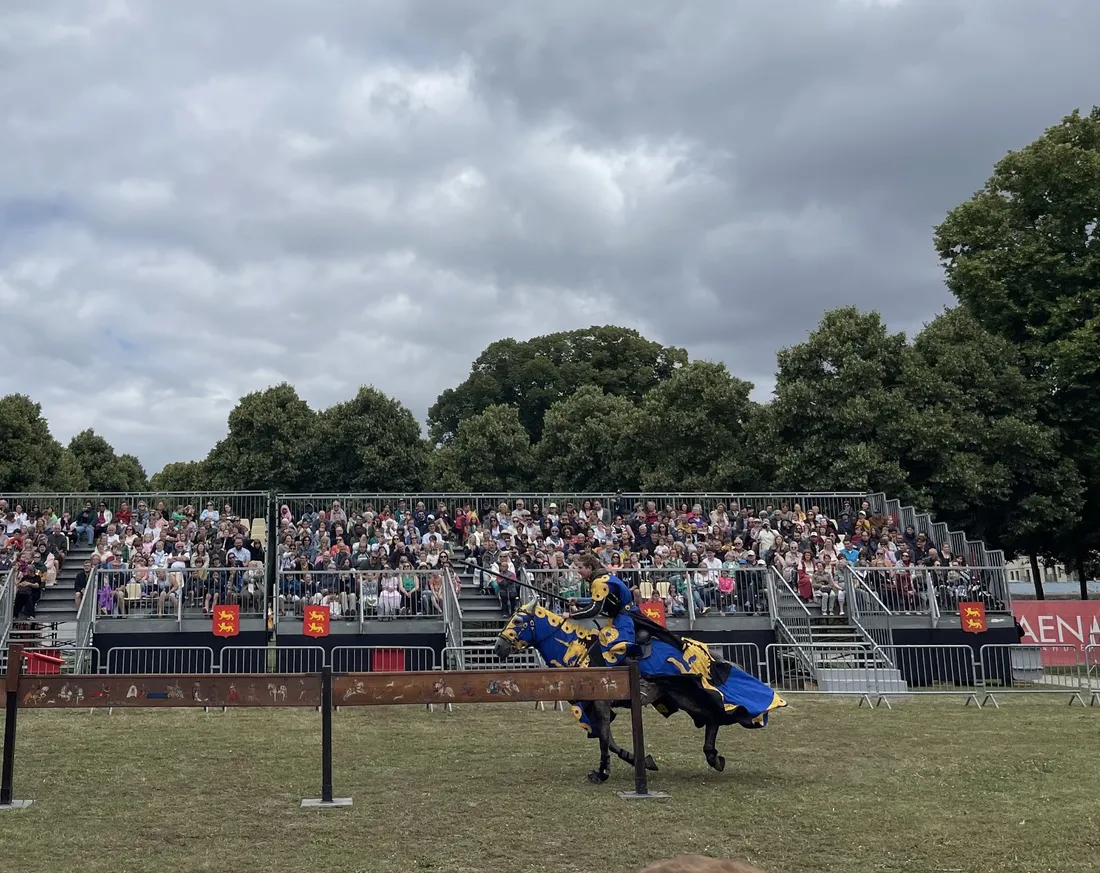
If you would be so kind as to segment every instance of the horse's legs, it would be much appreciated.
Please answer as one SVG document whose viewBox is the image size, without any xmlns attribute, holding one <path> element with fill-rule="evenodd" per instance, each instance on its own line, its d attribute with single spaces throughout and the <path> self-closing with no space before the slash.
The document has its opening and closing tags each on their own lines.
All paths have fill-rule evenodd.
<svg viewBox="0 0 1100 873">
<path fill-rule="evenodd" d="M 715 745 L 719 727 L 718 723 L 707 723 L 705 729 L 704 752 L 708 765 L 717 771 L 722 772 L 725 766 L 725 758 L 717 752 Z"/>
<path fill-rule="evenodd" d="M 634 755 L 632 750 L 628 750 L 621 747 L 615 742 L 613 738 L 609 738 L 610 742 L 610 751 L 632 767 L 634 764 Z M 657 771 L 658 768 L 652 756 L 647 755 L 645 760 L 646 764 L 646 769 L 650 771 Z"/>
<path fill-rule="evenodd" d="M 599 703 L 592 705 L 590 717 L 598 736 L 600 748 L 600 760 L 599 769 L 590 772 L 587 777 L 588 781 L 593 784 L 599 784 L 608 780 L 610 773 L 610 756 L 609 751 L 611 742 L 610 721 L 610 709 Z"/>
</svg>

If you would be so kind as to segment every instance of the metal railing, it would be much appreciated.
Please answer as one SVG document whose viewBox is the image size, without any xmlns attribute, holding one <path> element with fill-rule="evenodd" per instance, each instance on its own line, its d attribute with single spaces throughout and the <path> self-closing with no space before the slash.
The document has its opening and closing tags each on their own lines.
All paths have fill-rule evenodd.
<svg viewBox="0 0 1100 873">
<path fill-rule="evenodd" d="M 881 647 L 889 646 L 893 642 L 891 619 L 892 613 L 882 602 L 874 590 L 867 586 L 858 571 L 847 564 L 841 564 L 841 579 L 845 592 L 845 605 L 849 621 L 860 633 L 866 639 Z"/>
<path fill-rule="evenodd" d="M 372 646 L 338 646 L 331 649 L 329 662 L 334 673 L 380 672 L 412 672 L 433 671 L 439 668 L 435 650 L 430 647 Z"/>
<path fill-rule="evenodd" d="M 99 568 L 95 574 L 97 581 L 95 595 L 97 620 L 142 617 L 167 618 L 181 623 L 186 618 L 198 618 L 207 614 L 216 605 L 238 605 L 241 618 L 265 618 L 267 610 L 266 586 L 262 566 L 233 568 L 218 567 L 177 569 L 149 567 Z"/>
<path fill-rule="evenodd" d="M 951 531 L 947 524 L 933 520 L 931 513 L 920 513 L 914 507 L 902 505 L 900 501 L 890 499 L 882 492 L 867 494 L 865 498 L 870 505 L 872 514 L 889 516 L 902 531 L 911 524 L 918 533 L 924 533 L 938 550 L 946 544 L 953 555 L 963 557 L 969 565 L 990 569 L 995 574 L 989 583 L 995 594 L 1009 604 L 1010 600 L 1005 569 L 1006 562 L 1003 551 L 987 549 L 983 542 L 969 539 L 963 531 Z"/>
<path fill-rule="evenodd" d="M 266 646 L 226 646 L 220 650 L 218 662 L 218 671 L 222 673 L 237 674 L 304 674 L 319 673 L 327 663 L 325 650 L 318 646 L 290 646 L 268 645 Z"/>
<path fill-rule="evenodd" d="M 111 674 L 204 674 L 217 672 L 218 665 L 211 647 L 113 647 L 107 651 L 102 671 Z"/>
<path fill-rule="evenodd" d="M 533 646 L 512 655 L 505 662 L 497 658 L 493 645 L 475 646 L 447 647 L 443 650 L 441 661 L 443 670 L 496 670 L 500 669 L 515 670 L 541 668 L 547 666 Z"/>
<path fill-rule="evenodd" d="M 907 566 L 858 567 L 851 570 L 859 576 L 865 590 L 874 594 L 885 610 L 892 615 L 926 615 L 934 626 L 941 615 L 958 615 L 960 602 L 975 601 L 984 603 L 988 613 L 1012 612 L 1003 573 L 995 567 L 927 567 L 915 564 Z M 987 585 L 999 579 L 1004 585 Z"/>
<path fill-rule="evenodd" d="M 197 521 L 207 509 L 207 504 L 212 502 L 219 519 L 226 515 L 238 519 L 249 519 L 250 525 L 257 519 L 266 521 L 271 499 L 271 492 L 261 491 L 92 492 L 26 492 L 1 495 L 13 509 L 17 503 L 27 509 L 35 505 L 44 511 L 51 509 L 59 517 L 68 511 L 74 518 L 90 503 L 93 510 L 98 512 L 100 503 L 105 503 L 111 514 L 116 514 L 125 503 L 132 513 L 157 510 L 170 517 L 174 513 L 184 515 L 189 508 Z"/>
<path fill-rule="evenodd" d="M 461 583 L 459 576 L 453 568 L 449 566 L 445 570 L 444 583 L 443 611 L 445 634 L 445 641 L 447 646 L 461 646 L 463 641 L 463 617 L 461 605 L 458 594 L 458 588 Z"/>
<path fill-rule="evenodd" d="M 502 502 L 512 512 L 521 500 L 527 510 L 544 510 L 554 502 L 567 523 L 569 506 L 580 512 L 587 503 L 605 510 L 606 521 L 613 522 L 618 508 L 633 512 L 636 505 L 654 503 L 654 510 L 663 511 L 669 506 L 678 512 L 682 506 L 690 512 L 697 503 L 707 513 L 721 504 L 728 509 L 733 506 L 762 510 L 770 505 L 779 510 L 784 503 L 791 507 L 797 503 L 808 513 L 814 505 L 829 518 L 837 518 L 846 507 L 854 514 L 864 499 L 863 492 L 705 492 L 683 491 L 679 492 L 583 493 L 572 492 L 444 493 L 440 492 L 289 494 L 274 494 L 279 510 L 285 505 L 295 520 L 310 512 L 329 511 L 336 500 L 341 511 L 350 517 L 358 512 L 369 511 L 394 515 L 423 508 L 425 512 L 453 520 L 461 509 L 468 505 L 486 522 L 489 512 L 496 512 Z"/>
<path fill-rule="evenodd" d="M 707 645 L 712 654 L 738 666 L 743 670 L 762 680 L 767 681 L 767 666 L 761 659 L 760 648 L 754 643 L 737 642 L 739 643 L 712 643 Z"/>
<path fill-rule="evenodd" d="M 98 656 L 98 651 L 92 647 L 97 609 L 98 579 L 98 569 L 93 569 L 84 589 L 77 611 L 76 620 L 76 629 L 74 641 L 76 651 L 81 652 L 96 651 Z M 94 669 L 88 669 L 81 656 L 77 662 L 75 672 L 79 673 L 98 672 L 98 657 Z"/>
<path fill-rule="evenodd" d="M 1069 703 L 1079 702 L 1084 705 L 1081 693 L 1093 691 L 1088 669 L 1089 647 L 1082 651 L 1073 645 L 1037 644 L 988 644 L 981 647 L 981 667 L 985 680 L 986 700 L 996 703 L 995 694 L 1067 694 Z"/>
<path fill-rule="evenodd" d="M 282 571 L 278 573 L 275 600 L 275 625 L 302 619 L 306 605 L 328 605 L 335 620 L 364 622 L 398 618 L 443 620 L 445 600 L 447 567 L 442 565 L 434 569 Z"/>
<path fill-rule="evenodd" d="M 0 582 L 0 655 L 6 659 L 6 651 L 8 638 L 14 616 L 14 598 L 18 568 L 13 566 L 7 573 Z"/>
</svg>

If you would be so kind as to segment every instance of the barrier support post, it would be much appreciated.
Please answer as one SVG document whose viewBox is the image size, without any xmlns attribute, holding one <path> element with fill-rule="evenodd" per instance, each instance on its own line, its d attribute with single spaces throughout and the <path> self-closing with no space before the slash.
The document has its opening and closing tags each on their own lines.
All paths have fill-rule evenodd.
<svg viewBox="0 0 1100 873">
<path fill-rule="evenodd" d="M 23 645 L 13 644 L 9 647 L 5 683 L 6 708 L 2 760 L 2 771 L 0 771 L 0 811 L 27 809 L 34 801 L 27 799 L 18 800 L 13 798 L 14 759 L 19 699 L 18 693 L 22 669 Z"/>
<path fill-rule="evenodd" d="M 332 759 L 333 739 L 333 717 L 332 671 L 330 665 L 323 665 L 321 673 L 322 755 L 322 780 L 321 799 L 302 799 L 301 808 L 319 808 L 323 809 L 352 806 L 352 798 L 334 798 L 333 791 Z"/>
<path fill-rule="evenodd" d="M 669 796 L 666 792 L 649 792 L 648 785 L 642 716 L 643 710 L 641 695 L 641 679 L 637 662 L 632 660 L 629 664 L 629 682 L 634 763 L 635 790 L 631 792 L 618 792 L 619 797 L 626 800 L 645 799 L 667 800 Z"/>
</svg>

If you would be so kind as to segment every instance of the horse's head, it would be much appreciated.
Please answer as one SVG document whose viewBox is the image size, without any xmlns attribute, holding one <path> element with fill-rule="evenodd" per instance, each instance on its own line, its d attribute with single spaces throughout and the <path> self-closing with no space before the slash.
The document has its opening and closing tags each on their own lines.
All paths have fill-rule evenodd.
<svg viewBox="0 0 1100 873">
<path fill-rule="evenodd" d="M 529 603 L 521 605 L 497 638 L 494 648 L 494 653 L 499 660 L 505 660 L 512 654 L 523 650 L 537 641 L 536 630 L 536 612 L 537 600 L 533 599 Z"/>
</svg>

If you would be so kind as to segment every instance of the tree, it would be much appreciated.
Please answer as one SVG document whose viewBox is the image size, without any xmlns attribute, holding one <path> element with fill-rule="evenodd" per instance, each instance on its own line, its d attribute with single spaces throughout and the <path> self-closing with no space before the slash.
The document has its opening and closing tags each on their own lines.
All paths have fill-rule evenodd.
<svg viewBox="0 0 1100 873">
<path fill-rule="evenodd" d="M 534 461 L 530 438 L 520 419 L 516 407 L 497 404 L 489 407 L 482 412 L 462 420 L 455 435 L 452 455 L 456 473 L 473 491 L 498 492 L 530 489 Z"/>
<path fill-rule="evenodd" d="M 564 491 L 595 492 L 637 489 L 639 480 L 636 448 L 631 445 L 630 436 L 637 429 L 638 409 L 628 398 L 606 394 L 599 386 L 588 385 L 550 406 L 545 415 L 541 439 L 536 448 L 537 479 L 547 489 Z"/>
<path fill-rule="evenodd" d="M 746 424 L 753 412 L 754 403 L 749 399 L 752 383 L 731 376 L 724 364 L 697 360 L 678 370 L 668 379 L 650 389 L 643 398 L 632 441 L 641 467 L 641 487 L 649 491 L 706 490 L 716 489 L 733 490 L 744 488 L 753 478 L 743 437 Z"/>
<path fill-rule="evenodd" d="M 906 389 L 913 412 L 898 448 L 908 479 L 941 521 L 949 522 L 1008 554 L 1044 555 L 1055 550 L 1056 532 L 1076 526 L 1082 487 L 1073 462 L 1063 456 L 1061 433 L 1038 419 L 1043 400 L 1041 385 L 1025 377 L 1016 347 L 1003 338 L 989 334 L 965 308 L 959 306 L 936 317 L 915 339 L 911 353 L 905 357 Z M 1041 576 L 1035 572 L 1036 597 L 1043 597 Z"/>
<path fill-rule="evenodd" d="M 216 444 L 206 459 L 206 470 L 213 487 L 222 489 L 296 491 L 310 487 L 306 474 L 307 460 L 314 449 L 317 416 L 291 385 L 284 382 L 268 389 L 244 395 L 228 416 L 228 435 Z"/>
<path fill-rule="evenodd" d="M 84 490 L 84 477 L 77 460 L 51 435 L 47 421 L 41 416 L 41 406 L 25 395 L 13 394 L 0 398 L 0 489 L 7 494 L 32 491 L 65 491 Z"/>
<path fill-rule="evenodd" d="M 209 474 L 203 461 L 170 462 L 159 472 L 150 478 L 150 488 L 156 492 L 164 492 L 201 493 L 211 490 Z"/>
<path fill-rule="evenodd" d="M 851 306 L 827 312 L 806 342 L 780 351 L 774 400 L 757 426 L 757 439 L 770 444 L 761 446 L 769 455 L 761 460 L 772 473 L 775 488 L 803 490 L 881 490 L 903 499 L 913 496 L 903 469 L 892 452 L 905 428 L 909 409 L 904 390 L 903 361 L 908 349 L 905 334 L 889 334 L 878 312 L 863 313 Z"/>
<path fill-rule="evenodd" d="M 989 332 L 1011 342 L 1019 351 L 1025 375 L 1039 383 L 1042 397 L 1040 418 L 1060 430 L 1065 452 L 1074 463 L 1085 485 L 1080 520 L 1066 538 L 1061 557 L 1081 574 L 1082 596 L 1087 598 L 1085 565 L 1100 547 L 1100 529 L 1092 521 L 1100 507 L 1100 233 L 1100 110 L 1097 106 L 1086 117 L 1076 111 L 1025 148 L 1001 158 L 985 186 L 969 200 L 953 209 L 935 231 L 935 244 L 944 266 L 948 288 Z"/>
<path fill-rule="evenodd" d="M 136 456 L 127 454 L 120 457 L 116 455 L 115 450 L 104 438 L 91 429 L 86 429 L 73 437 L 67 448 L 82 470 L 87 489 L 97 492 L 132 492 L 146 489 L 149 485 L 146 474 Z"/>
<path fill-rule="evenodd" d="M 532 443 L 541 439 L 544 415 L 553 403 L 570 396 L 585 385 L 594 385 L 610 395 L 625 397 L 637 403 L 644 393 L 687 363 L 687 351 L 647 340 L 634 330 L 608 326 L 544 335 L 525 342 L 507 339 L 492 343 L 475 359 L 468 379 L 456 388 L 444 391 L 427 414 L 432 441 L 446 444 L 455 438 L 460 421 L 498 404 L 514 405 Z"/>
<path fill-rule="evenodd" d="M 427 470 L 428 452 L 419 424 L 407 407 L 372 387 L 362 387 L 352 400 L 332 406 L 318 415 L 312 446 L 309 450 L 308 481 L 310 491 L 375 492 L 400 492 L 421 488 Z"/>
</svg>

